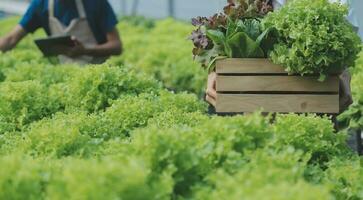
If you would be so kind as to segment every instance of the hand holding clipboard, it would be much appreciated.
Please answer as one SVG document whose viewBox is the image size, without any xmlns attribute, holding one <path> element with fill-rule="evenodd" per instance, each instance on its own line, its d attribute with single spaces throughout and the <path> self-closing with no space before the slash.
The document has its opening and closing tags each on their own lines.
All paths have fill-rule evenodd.
<svg viewBox="0 0 363 200">
<path fill-rule="evenodd" d="M 42 39 L 38 39 L 34 41 L 45 57 L 57 56 L 60 55 L 67 55 L 67 51 L 78 45 L 77 42 L 78 42 L 75 38 L 71 38 L 73 37 L 68 35 L 67 36 L 63 36 L 51 37 Z"/>
</svg>

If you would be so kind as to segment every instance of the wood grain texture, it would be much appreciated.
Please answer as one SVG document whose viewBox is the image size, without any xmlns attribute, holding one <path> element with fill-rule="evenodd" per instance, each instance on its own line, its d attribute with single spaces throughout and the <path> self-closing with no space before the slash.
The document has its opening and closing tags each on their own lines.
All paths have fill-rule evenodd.
<svg viewBox="0 0 363 200">
<path fill-rule="evenodd" d="M 216 111 L 219 113 L 229 113 L 252 112 L 261 109 L 265 112 L 277 112 L 286 113 L 290 112 L 299 113 L 339 113 L 339 95 L 306 95 L 294 94 L 290 95 L 270 94 L 218 94 L 217 99 Z"/>
<path fill-rule="evenodd" d="M 319 82 L 317 77 L 286 76 L 228 76 L 218 75 L 216 85 L 218 93 L 219 92 L 270 92 L 274 91 L 281 92 L 330 92 L 339 93 L 339 79 L 337 76 L 333 77 L 329 77 L 323 82 Z"/>
<path fill-rule="evenodd" d="M 281 65 L 274 64 L 273 62 L 268 59 L 262 58 L 226 58 L 228 59 L 217 60 L 216 63 L 216 73 L 219 74 L 284 74 L 288 74 Z M 328 74 L 334 75 L 338 75 L 342 73 L 342 71 L 337 70 L 333 70 Z"/>
<path fill-rule="evenodd" d="M 274 64 L 270 60 L 266 59 L 250 58 L 241 59 L 237 58 L 227 58 L 229 59 L 218 60 L 216 63 L 216 73 L 219 74 L 287 74 L 287 72 L 279 65 Z"/>
</svg>

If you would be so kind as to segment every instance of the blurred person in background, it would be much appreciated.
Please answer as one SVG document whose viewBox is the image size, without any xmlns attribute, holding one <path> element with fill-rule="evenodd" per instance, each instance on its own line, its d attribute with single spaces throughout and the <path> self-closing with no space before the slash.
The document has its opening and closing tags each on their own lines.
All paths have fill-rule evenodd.
<svg viewBox="0 0 363 200">
<path fill-rule="evenodd" d="M 8 34 L 0 39 L 0 51 L 8 51 L 12 49 L 29 33 L 33 33 L 39 28 L 43 28 L 48 36 L 58 36 L 71 35 L 75 46 L 64 48 L 64 56 L 59 56 L 60 62 L 65 63 L 74 62 L 83 64 L 90 63 L 103 63 L 110 55 L 120 55 L 122 51 L 122 45 L 120 37 L 116 27 L 118 22 L 115 14 L 107 0 L 33 0 L 18 25 Z"/>
<path fill-rule="evenodd" d="M 343 4 L 349 4 L 349 13 L 347 18 L 356 30 L 358 33 L 359 25 L 363 26 L 363 12 L 358 12 L 359 8 L 363 8 L 363 0 L 328 0 L 334 2 L 339 2 Z M 351 86 L 350 88 L 351 77 L 348 71 L 349 70 L 345 70 L 340 77 L 340 111 L 344 111 L 353 101 L 351 93 Z M 206 101 L 215 107 L 216 105 L 217 94 L 216 89 L 216 72 L 211 72 L 208 76 L 207 86 L 206 93 Z M 290 0 L 273 0 L 269 1 L 275 10 L 280 8 Z M 363 35 L 363 27 L 359 30 Z"/>
</svg>

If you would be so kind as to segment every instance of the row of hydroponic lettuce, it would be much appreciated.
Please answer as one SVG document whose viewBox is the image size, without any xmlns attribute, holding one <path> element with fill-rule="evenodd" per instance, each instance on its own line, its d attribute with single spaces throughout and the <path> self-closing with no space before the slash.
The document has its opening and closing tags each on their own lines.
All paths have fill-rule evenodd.
<svg viewBox="0 0 363 200">
<path fill-rule="evenodd" d="M 363 173 L 359 157 L 346 147 L 346 132 L 335 133 L 331 120 L 314 116 L 279 115 L 273 120 L 258 113 L 249 116 L 219 117 L 206 115 L 206 104 L 193 94 L 169 92 L 165 87 L 178 91 L 186 90 L 200 92 L 203 85 L 204 74 L 193 63 L 189 54 L 190 47 L 186 38 L 191 26 L 170 20 L 147 23 L 141 21 L 121 22 L 120 30 L 124 38 L 126 53 L 121 57 L 112 58 L 107 64 L 82 68 L 72 65 L 57 65 L 55 61 L 43 59 L 29 39 L 24 42 L 16 50 L 0 55 L 0 67 L 2 78 L 0 85 L 0 199 L 143 199 L 242 199 L 363 199 Z M 0 22 L 0 27 L 10 27 L 16 20 Z M 359 100 L 359 85 L 355 85 L 355 96 Z M 354 85 L 360 80 L 355 75 Z"/>
<path fill-rule="evenodd" d="M 137 71 L 142 71 L 163 82 L 164 86 L 169 89 L 176 91 L 189 91 L 201 95 L 202 93 L 206 78 L 206 73 L 193 61 L 190 51 L 193 45 L 188 39 L 188 35 L 193 29 L 192 25 L 170 19 L 155 22 L 141 19 L 131 19 L 122 20 L 118 26 L 124 45 L 125 52 L 122 57 L 115 57 L 110 59 L 108 63 L 112 65 L 124 65 L 132 67 L 137 66 Z M 53 60 L 43 59 L 33 43 L 33 39 L 41 37 L 44 33 L 39 31 L 31 37 L 27 37 L 17 48 L 17 51 L 10 52 L 6 57 L 0 61 L 1 69 L 12 67 L 22 61 L 30 61 L 38 63 L 57 63 Z M 11 29 L 13 25 L 18 21 L 17 17 L 1 22 L 0 36 L 4 34 Z"/>
</svg>

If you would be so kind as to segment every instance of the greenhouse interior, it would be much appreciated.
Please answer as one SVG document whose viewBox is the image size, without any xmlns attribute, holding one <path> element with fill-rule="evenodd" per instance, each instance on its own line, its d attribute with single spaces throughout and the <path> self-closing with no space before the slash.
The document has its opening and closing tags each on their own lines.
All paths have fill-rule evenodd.
<svg viewBox="0 0 363 200">
<path fill-rule="evenodd" d="M 0 0 L 0 200 L 243 200 L 363 200 L 363 0 Z"/>
</svg>

